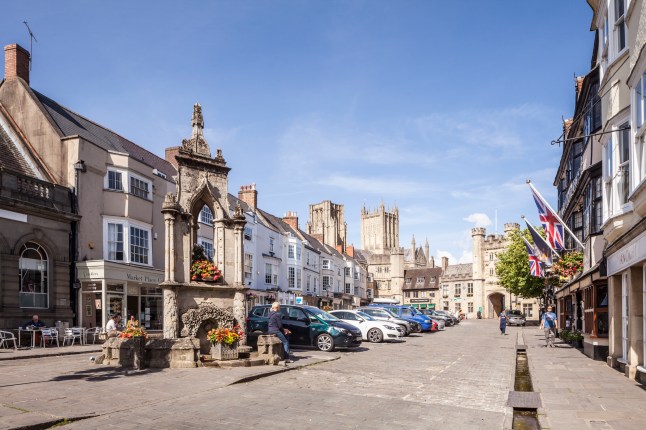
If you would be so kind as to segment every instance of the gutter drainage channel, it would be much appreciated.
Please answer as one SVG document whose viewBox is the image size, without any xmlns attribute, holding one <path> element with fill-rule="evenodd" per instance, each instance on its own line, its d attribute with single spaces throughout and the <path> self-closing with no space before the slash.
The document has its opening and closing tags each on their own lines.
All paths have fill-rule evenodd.
<svg viewBox="0 0 646 430">
<path fill-rule="evenodd" d="M 529 370 L 526 345 L 518 344 L 516 347 L 516 361 L 515 372 L 514 391 L 510 391 L 508 397 L 507 405 L 513 408 L 513 414 L 512 429 L 517 430 L 538 430 L 540 427 L 537 415 L 537 409 L 542 407 L 540 393 L 534 392 L 531 377 Z"/>
</svg>

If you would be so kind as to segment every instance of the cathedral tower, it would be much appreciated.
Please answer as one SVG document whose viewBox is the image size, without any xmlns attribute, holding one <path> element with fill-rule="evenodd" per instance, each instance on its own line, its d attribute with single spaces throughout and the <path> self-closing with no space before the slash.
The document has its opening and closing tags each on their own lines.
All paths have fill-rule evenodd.
<svg viewBox="0 0 646 430">
<path fill-rule="evenodd" d="M 392 211 L 387 211 L 383 203 L 373 212 L 368 211 L 364 205 L 361 211 L 361 233 L 362 249 L 379 254 L 383 254 L 395 248 L 399 248 L 399 216 L 397 207 L 395 206 Z"/>
<path fill-rule="evenodd" d="M 345 253 L 346 248 L 347 226 L 344 220 L 344 206 L 341 204 L 335 204 L 328 200 L 315 204 L 309 205 L 309 221 L 307 224 L 307 233 L 318 240 L 336 249 L 339 245 Z"/>
</svg>

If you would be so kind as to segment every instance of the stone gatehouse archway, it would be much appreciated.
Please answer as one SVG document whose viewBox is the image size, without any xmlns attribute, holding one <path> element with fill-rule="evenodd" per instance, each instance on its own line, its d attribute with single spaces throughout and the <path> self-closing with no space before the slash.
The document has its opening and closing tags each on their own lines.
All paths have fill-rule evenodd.
<svg viewBox="0 0 646 430">
<path fill-rule="evenodd" d="M 505 295 L 501 293 L 493 293 L 488 296 L 488 311 L 486 317 L 489 318 L 496 318 L 505 307 Z"/>
</svg>

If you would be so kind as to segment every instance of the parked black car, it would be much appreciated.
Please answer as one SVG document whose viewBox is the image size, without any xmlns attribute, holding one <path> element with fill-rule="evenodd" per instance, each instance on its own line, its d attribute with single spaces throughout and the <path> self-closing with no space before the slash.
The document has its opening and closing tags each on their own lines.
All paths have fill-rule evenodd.
<svg viewBox="0 0 646 430">
<path fill-rule="evenodd" d="M 423 309 L 419 311 L 432 318 L 436 318 L 444 321 L 446 326 L 453 326 L 455 323 L 453 319 L 453 318 L 437 313 L 435 310 L 429 309 Z"/>
<path fill-rule="evenodd" d="M 347 348 L 360 346 L 362 341 L 362 335 L 359 329 L 315 307 L 296 305 L 281 305 L 281 313 L 284 327 L 292 331 L 288 338 L 291 345 L 315 346 L 322 351 L 332 351 L 336 348 Z M 249 342 L 254 344 L 258 335 L 268 333 L 268 316 L 272 305 L 259 305 L 253 307 L 247 319 L 247 331 Z"/>
</svg>

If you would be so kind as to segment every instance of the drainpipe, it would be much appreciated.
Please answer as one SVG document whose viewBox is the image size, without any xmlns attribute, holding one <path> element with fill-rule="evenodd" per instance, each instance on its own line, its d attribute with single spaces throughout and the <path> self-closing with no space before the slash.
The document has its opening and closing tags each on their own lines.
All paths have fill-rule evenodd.
<svg viewBox="0 0 646 430">
<path fill-rule="evenodd" d="M 77 326 L 79 322 L 78 317 L 77 301 L 78 291 L 81 285 L 78 279 L 77 268 L 77 263 L 79 256 L 79 235 L 78 231 L 79 227 L 79 221 L 73 221 L 71 226 L 70 255 L 70 305 L 73 311 L 73 325 Z M 79 190 L 79 173 L 85 173 L 87 168 L 83 160 L 80 160 L 74 163 L 75 175 L 75 184 L 73 196 L 73 213 L 77 215 L 79 214 L 79 206 L 78 202 Z"/>
</svg>

